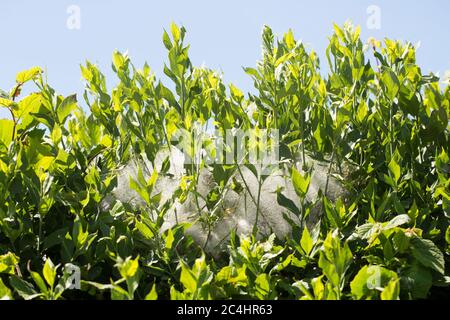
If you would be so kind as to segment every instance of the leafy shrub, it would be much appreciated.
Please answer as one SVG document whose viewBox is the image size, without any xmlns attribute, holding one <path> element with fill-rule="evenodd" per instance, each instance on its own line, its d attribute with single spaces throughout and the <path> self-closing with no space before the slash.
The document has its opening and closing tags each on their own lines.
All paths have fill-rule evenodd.
<svg viewBox="0 0 450 320">
<path fill-rule="evenodd" d="M 188 54 L 189 46 L 185 45 L 185 29 L 172 24 L 169 33 L 164 32 L 163 42 L 168 52 L 168 62 L 163 71 L 173 83 L 173 91 L 158 80 L 146 64 L 142 69 L 135 68 L 127 55 L 114 51 L 112 67 L 120 81 L 111 91 L 107 90 L 104 76 L 96 66 L 88 62 L 80 68 L 87 87 L 83 98 L 91 112 L 84 112 L 74 95 L 64 97 L 56 93 L 47 83 L 41 69 L 36 67 L 18 74 L 14 88 L 9 93 L 0 91 L 0 105 L 10 111 L 11 119 L 0 120 L 0 297 L 32 299 L 210 299 L 229 298 L 272 299 L 412 299 L 439 297 L 445 294 L 449 284 L 450 213 L 449 172 L 449 133 L 450 87 L 441 88 L 435 75 L 423 75 L 415 57 L 415 46 L 386 39 L 383 44 L 373 39 L 366 45 L 360 40 L 359 29 L 347 24 L 342 28 L 335 25 L 326 54 L 330 70 L 326 77 L 321 71 L 317 54 L 295 39 L 291 30 L 278 40 L 267 26 L 262 33 L 263 57 L 254 68 L 244 68 L 254 81 L 255 91 L 246 96 L 232 84 L 226 86 L 217 72 L 192 66 Z M 176 129 L 190 129 L 195 125 L 212 126 L 219 131 L 234 128 L 273 128 L 281 130 L 281 156 L 291 162 L 297 153 L 329 163 L 329 169 L 348 177 L 344 182 L 350 197 L 333 202 L 321 195 L 322 217 L 315 227 L 295 226 L 292 237 L 283 241 L 274 238 L 238 237 L 232 234 L 228 252 L 216 258 L 208 256 L 184 232 L 188 225 L 182 224 L 160 233 L 164 215 L 174 202 L 195 191 L 200 164 L 189 168 L 181 186 L 172 199 L 162 204 L 151 192 L 153 180 L 131 183 L 147 202 L 145 208 L 136 211 L 125 203 L 117 203 L 106 213 L 99 206 L 117 184 L 116 169 L 144 153 L 151 161 L 162 147 L 169 147 Z M 302 207 L 300 213 L 284 201 L 286 208 L 304 216 L 312 206 L 304 201 L 309 178 L 293 170 L 292 176 Z M 233 183 L 225 178 L 230 167 L 215 168 L 221 189 Z M 81 287 L 73 289 L 72 271 L 79 266 Z M 21 89 L 33 82 L 37 91 L 21 98 Z M 348 175 L 342 165 L 345 161 L 355 168 Z"/>
</svg>

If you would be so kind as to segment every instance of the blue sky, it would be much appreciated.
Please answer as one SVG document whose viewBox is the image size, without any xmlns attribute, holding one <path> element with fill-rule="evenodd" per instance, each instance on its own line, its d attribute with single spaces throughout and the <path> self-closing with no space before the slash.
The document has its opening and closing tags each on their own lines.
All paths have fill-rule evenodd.
<svg viewBox="0 0 450 320">
<path fill-rule="evenodd" d="M 169 27 L 171 21 L 184 25 L 188 31 L 187 40 L 191 45 L 190 56 L 195 65 L 204 64 L 211 68 L 223 71 L 225 82 L 232 82 L 245 91 L 251 90 L 252 82 L 243 72 L 242 66 L 254 66 L 261 53 L 260 37 L 262 26 L 266 24 L 272 27 L 275 33 L 281 35 L 291 27 L 297 37 L 308 44 L 321 56 L 322 68 L 327 68 L 324 56 L 328 36 L 332 33 L 332 22 L 342 24 L 348 19 L 361 26 L 363 39 L 370 37 L 382 38 L 387 37 L 415 42 L 422 41 L 417 57 L 424 72 L 439 72 L 442 76 L 450 67 L 450 27 L 448 20 L 450 0 L 413 1 L 409 0 L 343 0 L 339 1 L 325 0 L 304 1 L 284 0 L 273 1 L 263 0 L 192 1 L 84 0 L 39 0 L 0 0 L 0 34 L 2 41 L 0 49 L 0 88 L 6 91 L 14 85 L 15 73 L 36 65 L 46 69 L 49 82 L 60 94 L 83 93 L 83 87 L 79 67 L 86 59 L 98 64 L 109 80 L 110 84 L 114 83 L 111 67 L 111 56 L 114 49 L 127 50 L 136 66 L 141 66 L 146 60 L 154 71 L 168 83 L 161 70 L 167 55 L 161 40 L 163 29 Z M 380 29 L 368 29 L 367 24 L 368 17 L 367 8 L 372 5 L 379 6 L 381 15 Z M 70 30 L 66 24 L 70 15 L 66 9 L 73 4 L 80 8 L 80 30 Z M 7 117 L 5 110 L 0 109 L 0 118 Z"/>
</svg>

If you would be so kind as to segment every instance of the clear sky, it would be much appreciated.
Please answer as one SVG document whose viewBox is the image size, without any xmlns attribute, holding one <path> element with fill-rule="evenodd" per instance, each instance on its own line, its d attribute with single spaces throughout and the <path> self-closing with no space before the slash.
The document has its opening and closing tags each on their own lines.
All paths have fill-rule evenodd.
<svg viewBox="0 0 450 320">
<path fill-rule="evenodd" d="M 87 59 L 98 64 L 109 80 L 113 77 L 110 65 L 113 50 L 128 51 L 135 65 L 140 67 L 146 60 L 154 71 L 168 83 L 162 72 L 163 63 L 166 59 L 166 52 L 161 40 L 163 29 L 169 27 L 171 20 L 187 28 L 187 40 L 191 45 L 190 56 L 195 66 L 204 63 L 209 67 L 223 71 L 225 82 L 232 82 L 245 91 L 251 90 L 252 82 L 243 72 L 242 66 L 254 66 L 261 53 L 260 34 L 264 24 L 270 25 L 279 36 L 292 27 L 296 37 L 309 44 L 320 55 L 323 68 L 327 68 L 324 56 L 328 36 L 332 33 L 332 22 L 342 24 L 349 19 L 362 26 L 362 38 L 366 39 L 371 36 L 381 39 L 387 37 L 421 43 L 417 58 L 425 73 L 430 71 L 444 73 L 450 69 L 450 0 L 429 0 L 425 1 L 409 0 L 314 0 L 310 1 L 294 0 L 234 0 L 220 1 L 206 0 L 178 1 L 172 0 L 150 1 L 126 0 L 38 0 L 0 0 L 0 88 L 6 91 L 13 87 L 16 73 L 35 65 L 46 69 L 49 82 L 60 94 L 82 93 L 83 89 L 79 65 Z M 73 5 L 80 9 L 79 29 L 68 29 L 67 22 L 73 15 L 67 11 Z M 5 110 L 0 109 L 0 118 L 7 117 Z"/>
</svg>

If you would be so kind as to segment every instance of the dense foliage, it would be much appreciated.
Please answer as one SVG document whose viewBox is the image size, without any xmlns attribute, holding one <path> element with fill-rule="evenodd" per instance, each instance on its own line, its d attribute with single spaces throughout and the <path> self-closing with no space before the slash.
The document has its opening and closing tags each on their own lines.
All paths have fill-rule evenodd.
<svg viewBox="0 0 450 320">
<path fill-rule="evenodd" d="M 127 55 L 114 51 L 112 67 L 120 81 L 108 92 L 104 76 L 96 66 L 88 62 L 80 68 L 87 87 L 83 99 L 91 112 L 84 111 L 74 95 L 66 97 L 57 94 L 47 83 L 41 69 L 36 67 L 18 74 L 14 88 L 9 93 L 0 91 L 0 107 L 10 110 L 11 118 L 0 120 L 0 297 L 32 299 L 209 299 L 232 298 L 267 299 L 409 299 L 448 297 L 450 254 L 449 128 L 450 86 L 443 88 L 435 75 L 423 75 L 417 63 L 413 44 L 387 40 L 382 43 L 372 38 L 366 45 L 360 40 L 359 29 L 347 24 L 342 28 L 335 26 L 326 54 L 329 67 L 328 74 L 319 68 L 319 57 L 289 32 L 278 40 L 267 26 L 262 31 L 262 58 L 255 68 L 243 68 L 254 81 L 255 90 L 246 96 L 233 84 L 225 85 L 217 72 L 192 66 L 185 41 L 185 29 L 172 24 L 169 32 L 164 32 L 163 42 L 169 54 L 163 71 L 173 83 L 168 87 L 155 77 L 147 65 L 140 69 L 135 68 Z M 145 155 L 152 160 L 161 148 L 170 145 L 171 137 L 177 129 L 191 129 L 195 124 L 222 130 L 233 128 L 275 128 L 280 130 L 282 160 L 290 162 L 296 153 L 327 162 L 330 168 L 339 172 L 343 163 L 351 164 L 352 173 L 341 172 L 350 197 L 333 202 L 321 195 L 322 217 L 316 227 L 295 226 L 292 237 L 286 240 L 232 235 L 228 251 L 219 257 L 210 257 L 183 232 L 189 226 L 182 224 L 160 233 L 162 218 L 175 199 L 182 199 L 196 190 L 196 177 L 201 166 L 212 170 L 218 186 L 209 199 L 212 209 L 219 199 L 220 192 L 234 183 L 226 178 L 237 167 L 200 164 L 187 168 L 187 174 L 174 197 L 165 203 L 151 193 L 157 176 L 148 179 L 129 183 L 147 202 L 147 207 L 137 210 L 118 202 L 111 211 L 103 212 L 99 204 L 116 185 L 115 170 L 133 158 Z M 302 200 L 309 183 L 308 174 L 292 170 L 291 177 L 299 196 L 296 204 L 280 199 L 287 209 L 306 216 L 313 204 Z M 71 272 L 78 266 L 81 271 L 81 289 L 69 289 Z M 36 91 L 22 98 L 20 89 L 34 84 Z"/>
</svg>

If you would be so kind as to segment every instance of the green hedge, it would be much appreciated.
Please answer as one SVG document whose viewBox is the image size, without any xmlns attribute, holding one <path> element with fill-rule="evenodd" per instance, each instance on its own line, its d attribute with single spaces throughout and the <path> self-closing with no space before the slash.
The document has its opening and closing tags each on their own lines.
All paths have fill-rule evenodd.
<svg viewBox="0 0 450 320">
<path fill-rule="evenodd" d="M 360 29 L 347 24 L 341 28 L 335 25 L 326 53 L 329 69 L 321 71 L 317 54 L 295 39 L 291 31 L 277 39 L 269 27 L 264 27 L 262 35 L 262 57 L 255 68 L 243 68 L 254 81 L 254 91 L 246 95 L 233 84 L 225 85 L 217 72 L 193 66 L 189 58 L 184 29 L 173 24 L 162 37 L 169 56 L 164 71 L 174 91 L 156 78 L 147 65 L 140 69 L 135 68 L 127 55 L 114 52 L 112 68 L 120 81 L 111 91 L 107 90 L 105 77 L 96 66 L 88 62 L 80 68 L 87 88 L 83 97 L 91 112 L 84 112 L 75 95 L 62 97 L 49 86 L 41 69 L 36 67 L 18 74 L 15 87 L 8 93 L 0 90 L 0 106 L 11 111 L 11 119 L 0 120 L 0 298 L 49 299 L 209 299 L 232 298 L 267 299 L 408 299 L 448 297 L 450 228 L 449 141 L 450 86 L 443 87 L 436 75 L 424 75 L 416 62 L 415 47 L 409 43 L 387 40 L 382 43 L 372 38 L 366 45 L 360 39 Z M 177 129 L 190 129 L 194 124 L 213 125 L 216 130 L 260 128 L 280 130 L 282 158 L 292 161 L 295 154 L 308 155 L 338 169 L 344 161 L 354 168 L 344 183 L 351 198 L 333 203 L 322 196 L 323 216 L 315 228 L 297 228 L 290 239 L 260 238 L 231 235 L 230 249 L 218 258 L 209 257 L 183 232 L 188 225 L 180 225 L 163 233 L 159 232 L 163 217 L 173 202 L 159 203 L 157 198 L 150 196 L 144 209 L 136 210 L 118 202 L 110 212 L 102 212 L 99 205 L 116 185 L 115 169 L 144 154 L 151 160 L 162 147 L 168 146 Z M 171 201 L 182 199 L 196 190 L 195 180 L 200 166 L 213 170 L 212 166 L 200 164 L 188 169 L 184 182 Z M 307 178 L 294 171 L 296 187 L 307 188 Z M 149 192 L 151 182 L 144 181 L 137 187 L 141 193 Z M 80 288 L 70 288 L 76 279 L 76 267 L 80 267 Z M 35 92 L 22 97 L 21 88 L 34 85 Z M 219 188 L 227 188 L 231 181 L 219 181 Z M 150 219 L 150 212 L 159 219 Z"/>
</svg>

